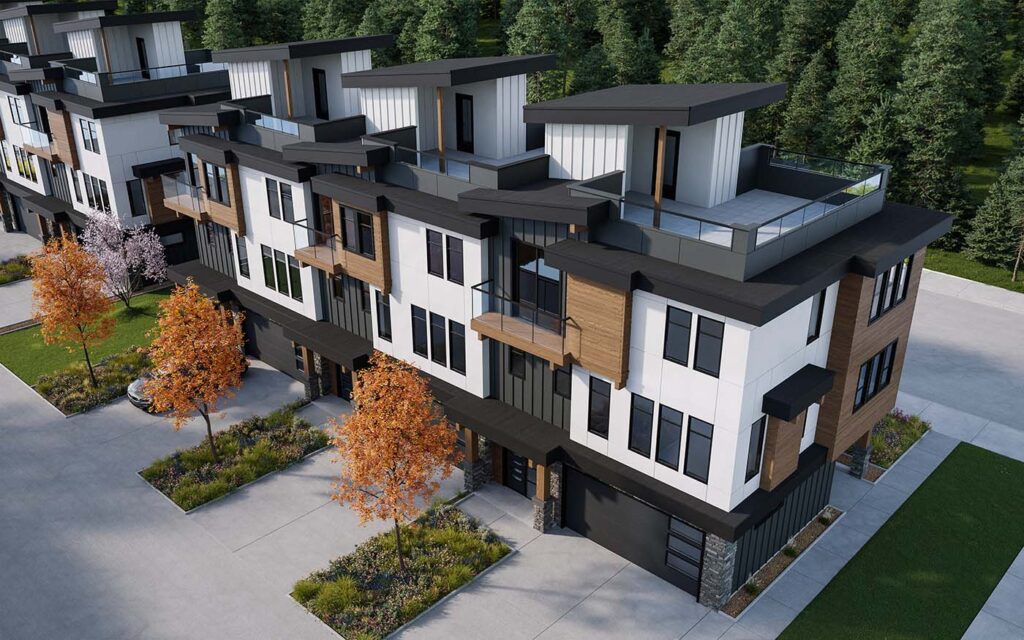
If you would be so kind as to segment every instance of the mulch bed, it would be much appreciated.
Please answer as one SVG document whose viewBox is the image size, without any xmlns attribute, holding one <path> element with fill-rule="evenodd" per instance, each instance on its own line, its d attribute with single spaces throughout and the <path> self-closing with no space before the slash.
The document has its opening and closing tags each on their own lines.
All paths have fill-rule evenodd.
<svg viewBox="0 0 1024 640">
<path fill-rule="evenodd" d="M 762 592 L 820 536 L 829 528 L 843 512 L 830 506 L 824 509 L 791 540 L 788 545 L 771 559 L 749 579 L 745 585 L 736 592 L 722 609 L 723 613 L 735 618 Z M 793 556 L 785 553 L 789 548 L 796 552 Z"/>
<path fill-rule="evenodd" d="M 873 463 L 870 463 L 863 479 L 871 482 L 875 482 L 885 473 L 886 469 Z M 847 453 L 842 453 L 836 461 L 848 467 L 852 466 L 852 457 Z"/>
<path fill-rule="evenodd" d="M 129 384 L 151 368 L 151 363 L 145 349 L 133 347 L 124 352 L 101 359 L 94 367 L 98 385 L 92 386 L 85 363 L 77 363 L 61 371 L 40 377 L 34 388 L 42 396 L 51 404 L 66 415 L 80 413 L 110 402 L 124 395 Z"/>
</svg>

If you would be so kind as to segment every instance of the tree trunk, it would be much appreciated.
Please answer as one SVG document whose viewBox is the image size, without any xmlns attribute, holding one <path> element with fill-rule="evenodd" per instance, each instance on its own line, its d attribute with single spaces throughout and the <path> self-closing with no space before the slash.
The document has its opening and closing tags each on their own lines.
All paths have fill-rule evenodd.
<svg viewBox="0 0 1024 640">
<path fill-rule="evenodd" d="M 98 387 L 98 384 L 87 346 L 87 344 L 83 341 L 82 345 L 85 359 L 93 387 Z"/>
<path fill-rule="evenodd" d="M 399 522 L 396 517 L 394 521 L 396 544 L 396 548 L 400 571 L 403 575 L 407 574 L 407 570 L 401 544 L 401 535 Z"/>
<path fill-rule="evenodd" d="M 218 463 L 220 462 L 215 443 L 214 437 L 212 433 L 212 428 L 208 409 L 204 402 L 199 411 L 204 419 L 206 424 L 208 439 L 214 462 Z"/>
<path fill-rule="evenodd" d="M 1022 234 L 1021 241 L 1019 245 L 1012 275 L 1012 281 L 1016 282 L 1022 261 L 1024 258 L 1024 231 Z"/>
</svg>

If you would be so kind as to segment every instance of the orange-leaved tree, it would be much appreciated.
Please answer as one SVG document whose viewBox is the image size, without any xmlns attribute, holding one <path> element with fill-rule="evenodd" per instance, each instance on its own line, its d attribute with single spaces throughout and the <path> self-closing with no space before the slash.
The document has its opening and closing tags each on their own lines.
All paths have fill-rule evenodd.
<svg viewBox="0 0 1024 640">
<path fill-rule="evenodd" d="M 34 318 L 41 323 L 41 335 L 47 344 L 66 342 L 70 352 L 82 348 L 92 385 L 98 386 L 90 355 L 90 348 L 107 339 L 115 321 L 110 315 L 112 304 L 103 290 L 106 277 L 102 265 L 69 235 L 62 235 L 48 241 L 41 252 L 31 257 L 33 284 Z"/>
<path fill-rule="evenodd" d="M 458 459 L 453 457 L 456 441 L 456 433 L 435 401 L 426 380 L 409 364 L 376 351 L 371 359 L 370 366 L 356 374 L 352 396 L 354 411 L 342 424 L 332 419 L 333 443 L 343 468 L 332 497 L 342 505 L 351 505 L 363 523 L 372 519 L 393 521 L 399 566 L 402 573 L 407 572 L 402 550 L 400 522 L 418 515 L 417 499 L 428 500 L 440 488 L 440 481 L 449 477 Z"/>
<path fill-rule="evenodd" d="M 233 395 L 233 389 L 240 385 L 243 371 L 243 346 L 242 314 L 232 314 L 216 307 L 211 299 L 202 294 L 191 278 L 184 287 L 178 286 L 167 299 L 160 303 L 161 310 L 150 353 L 155 373 L 145 384 L 145 393 L 151 397 L 153 410 L 168 413 L 177 431 L 195 411 L 204 418 L 213 459 L 219 461 L 210 418 L 220 400 Z"/>
</svg>

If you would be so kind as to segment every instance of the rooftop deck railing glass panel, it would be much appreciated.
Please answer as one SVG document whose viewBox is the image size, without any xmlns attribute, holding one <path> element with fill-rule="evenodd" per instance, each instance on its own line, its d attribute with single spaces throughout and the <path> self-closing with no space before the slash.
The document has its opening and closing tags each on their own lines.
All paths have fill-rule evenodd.
<svg viewBox="0 0 1024 640">
<path fill-rule="evenodd" d="M 298 137 L 300 132 L 298 123 L 288 119 L 276 117 L 271 115 L 254 112 L 251 113 L 256 117 L 252 124 L 259 127 Z"/>
<path fill-rule="evenodd" d="M 35 122 L 26 122 L 24 123 L 19 123 L 23 144 L 40 150 L 48 150 L 51 144 L 51 134 L 39 130 L 39 125 Z"/>
<path fill-rule="evenodd" d="M 112 86 L 152 80 L 179 77 L 195 74 L 223 70 L 227 68 L 225 63 L 204 63 L 200 64 L 185 64 L 110 72 L 102 72 L 65 65 L 65 74 L 69 77 L 91 84 L 102 86 Z"/>
<path fill-rule="evenodd" d="M 422 151 L 400 146 L 395 146 L 396 162 L 419 167 L 425 170 L 468 182 L 470 178 L 470 168 L 468 163 L 442 156 L 435 152 Z"/>
<path fill-rule="evenodd" d="M 183 209 L 199 213 L 205 213 L 206 209 L 202 198 L 202 189 L 189 183 L 186 179 L 184 173 L 162 175 L 162 182 L 165 203 L 177 210 Z"/>
<path fill-rule="evenodd" d="M 301 219 L 293 222 L 293 233 L 296 250 L 296 257 L 303 262 L 313 262 L 317 267 L 333 272 L 335 267 L 340 264 L 340 260 L 342 248 L 341 239 L 335 234 L 315 229 L 307 219 Z"/>
<path fill-rule="evenodd" d="M 660 215 L 660 222 L 657 228 L 684 237 L 724 247 L 731 248 L 733 239 L 733 228 L 728 226 L 679 213 L 670 211 L 662 208 Z M 623 197 L 618 199 L 622 219 L 631 222 L 654 228 L 655 211 L 652 205 Z"/>
</svg>

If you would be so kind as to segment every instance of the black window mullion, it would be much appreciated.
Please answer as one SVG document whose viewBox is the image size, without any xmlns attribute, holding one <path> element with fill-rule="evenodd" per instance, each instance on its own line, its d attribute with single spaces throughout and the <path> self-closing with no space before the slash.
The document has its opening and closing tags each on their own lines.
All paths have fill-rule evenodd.
<svg viewBox="0 0 1024 640">
<path fill-rule="evenodd" d="M 414 305 L 411 308 L 413 335 L 413 349 L 414 353 L 423 357 L 428 357 L 428 343 L 427 320 L 426 311 Z"/>
<path fill-rule="evenodd" d="M 630 450 L 646 457 L 650 456 L 651 445 L 653 433 L 654 401 L 633 393 L 632 398 L 629 438 L 628 445 Z"/>
<path fill-rule="evenodd" d="M 591 376 L 590 383 L 589 411 L 588 420 L 588 431 L 606 439 L 608 435 L 610 412 L 610 402 L 611 384 Z"/>
<path fill-rule="evenodd" d="M 432 361 L 443 366 L 447 366 L 447 358 L 446 335 L 445 331 L 446 321 L 444 317 L 434 313 L 430 313 L 430 322 L 431 357 Z"/>
</svg>

